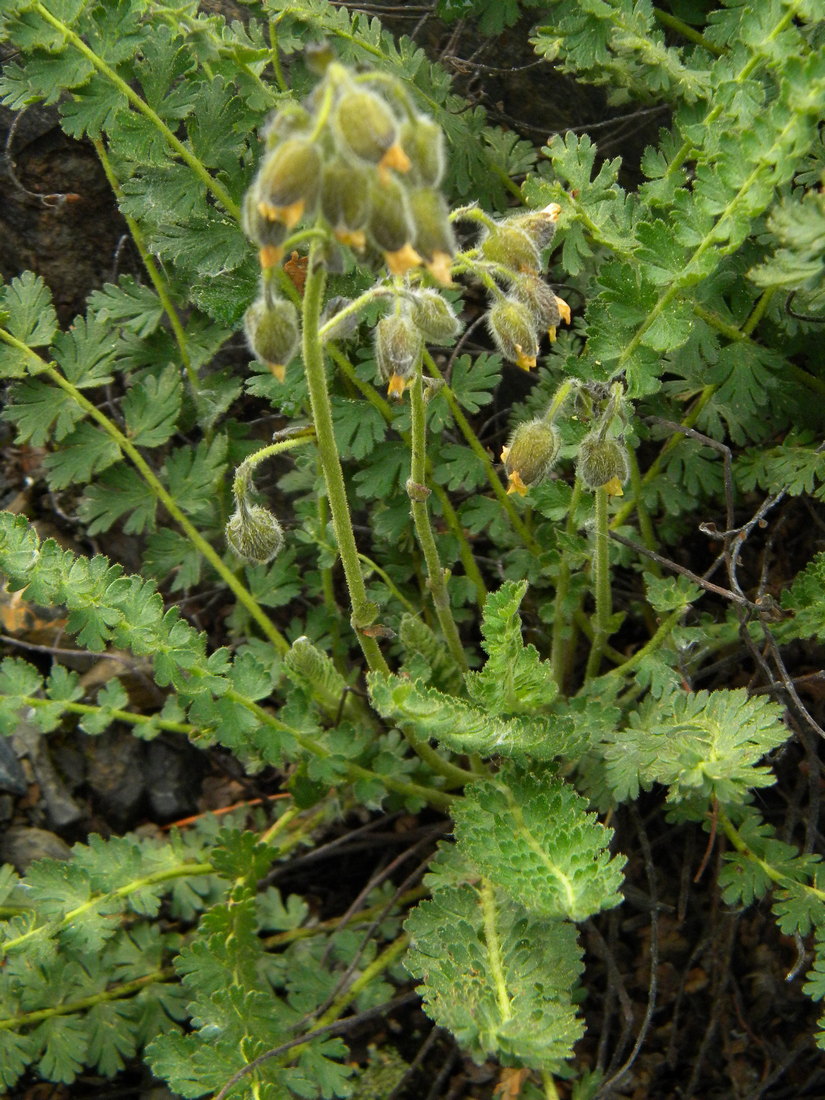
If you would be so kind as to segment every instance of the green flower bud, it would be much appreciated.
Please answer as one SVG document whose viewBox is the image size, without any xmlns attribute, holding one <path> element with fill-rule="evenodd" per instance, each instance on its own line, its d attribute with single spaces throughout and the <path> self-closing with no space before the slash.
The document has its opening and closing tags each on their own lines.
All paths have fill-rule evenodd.
<svg viewBox="0 0 825 1100">
<path fill-rule="evenodd" d="M 230 518 L 225 528 L 225 536 L 230 549 L 239 557 L 252 564 L 264 564 L 272 560 L 280 551 L 284 544 L 284 536 L 282 527 L 274 515 L 267 509 L 257 505 L 248 505 L 245 500 L 238 499 L 236 510 Z"/>
<path fill-rule="evenodd" d="M 444 285 L 451 284 L 451 262 L 456 249 L 455 237 L 448 217 L 449 211 L 445 200 L 438 190 L 428 187 L 413 190 L 409 195 L 410 213 L 414 227 L 414 247 L 424 258 L 428 269 L 435 278 Z"/>
<path fill-rule="evenodd" d="M 616 439 L 610 438 L 600 439 L 598 432 L 593 432 L 582 440 L 579 450 L 577 464 L 577 475 L 590 490 L 605 486 L 612 495 L 622 495 L 622 484 L 628 479 L 630 472 L 628 455 L 625 447 Z"/>
<path fill-rule="evenodd" d="M 421 263 L 422 259 L 412 246 L 413 227 L 410 219 L 405 189 L 397 179 L 391 178 L 384 184 L 375 184 L 370 190 L 371 208 L 368 226 L 371 239 L 378 249 L 384 253 L 385 260 L 392 274 L 402 274 Z"/>
<path fill-rule="evenodd" d="M 537 274 L 540 268 L 540 259 L 539 250 L 530 236 L 522 229 L 507 222 L 496 224 L 482 242 L 481 249 L 486 259 L 517 272 L 526 272 Z"/>
<path fill-rule="evenodd" d="M 297 309 L 289 300 L 279 298 L 272 300 L 262 296 L 250 306 L 244 317 L 244 326 L 250 350 L 259 361 L 266 363 L 279 381 L 283 381 L 286 365 L 297 353 L 300 343 L 300 327 Z"/>
<path fill-rule="evenodd" d="M 289 229 L 299 222 L 305 213 L 311 212 L 316 206 L 319 192 L 322 163 L 321 154 L 316 144 L 303 137 L 292 137 L 278 145 L 263 164 L 257 180 L 258 208 L 264 218 L 282 223 Z"/>
<path fill-rule="evenodd" d="M 339 150 L 361 161 L 400 171 L 408 171 L 410 163 L 398 142 L 398 124 L 388 104 L 379 96 L 365 89 L 356 89 L 344 93 L 337 105 L 333 120 L 334 130 Z"/>
<path fill-rule="evenodd" d="M 242 206 L 242 227 L 245 234 L 251 241 L 259 246 L 259 258 L 262 269 L 277 265 L 283 256 L 282 244 L 289 232 L 284 224 L 264 218 L 258 208 L 258 197 L 257 188 L 253 185 L 245 194 Z"/>
<path fill-rule="evenodd" d="M 552 203 L 541 210 L 515 215 L 506 219 L 506 224 L 511 227 L 515 227 L 527 233 L 539 251 L 549 246 L 554 237 L 558 218 L 561 208 L 558 204 Z"/>
<path fill-rule="evenodd" d="M 520 424 L 513 434 L 507 447 L 502 450 L 501 457 L 509 481 L 508 493 L 526 494 L 528 487 L 538 483 L 548 475 L 558 458 L 561 443 L 558 431 L 554 426 L 542 418 Z"/>
<path fill-rule="evenodd" d="M 272 115 L 263 129 L 262 134 L 266 145 L 266 149 L 270 151 L 290 137 L 296 136 L 302 132 L 308 132 L 312 123 L 312 118 L 306 108 L 297 103 L 289 103 Z"/>
<path fill-rule="evenodd" d="M 490 309 L 487 319 L 491 334 L 502 355 L 522 369 L 529 370 L 536 365 L 536 361 L 539 351 L 537 334 L 533 315 L 523 303 L 511 297 L 499 299 Z"/>
<path fill-rule="evenodd" d="M 376 361 L 382 378 L 388 382 L 388 396 L 400 397 L 403 393 L 405 386 L 412 376 L 423 347 L 423 341 L 421 333 L 409 315 L 402 312 L 389 315 L 381 318 L 376 327 L 375 344 Z"/>
<path fill-rule="evenodd" d="M 526 306 L 533 316 L 537 327 L 546 330 L 551 340 L 555 340 L 557 326 L 563 320 L 569 324 L 571 317 L 570 308 L 564 300 L 557 297 L 551 288 L 539 277 L 531 275 L 524 275 L 512 281 L 511 294 Z"/>
<path fill-rule="evenodd" d="M 363 169 L 348 163 L 339 156 L 324 165 L 321 188 L 321 209 L 340 241 L 360 250 L 364 248 L 366 241 L 365 230 L 370 211 L 369 175 Z"/>
<path fill-rule="evenodd" d="M 422 288 L 416 290 L 410 304 L 410 310 L 412 319 L 427 341 L 438 344 L 442 344 L 456 336 L 460 329 L 460 323 L 452 307 L 439 292 L 433 289 Z"/>
<path fill-rule="evenodd" d="M 443 131 L 435 121 L 423 114 L 404 122 L 401 127 L 400 136 L 401 145 L 411 161 L 411 173 L 415 182 L 427 187 L 437 187 L 442 178 L 445 166 L 445 143 Z"/>
</svg>

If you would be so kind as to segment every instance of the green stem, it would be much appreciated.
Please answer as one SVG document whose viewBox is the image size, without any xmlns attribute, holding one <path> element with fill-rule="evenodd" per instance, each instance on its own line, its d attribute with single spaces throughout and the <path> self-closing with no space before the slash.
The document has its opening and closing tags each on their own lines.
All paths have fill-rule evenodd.
<svg viewBox="0 0 825 1100">
<path fill-rule="evenodd" d="M 411 412 L 411 471 L 407 489 L 411 504 L 411 511 L 418 540 L 424 555 L 428 577 L 428 582 L 438 620 L 449 651 L 459 669 L 466 672 L 468 664 L 452 612 L 444 571 L 441 565 L 426 502 L 430 491 L 426 486 L 426 413 L 423 394 L 423 376 L 419 365 L 416 369 L 410 392 Z"/>
<path fill-rule="evenodd" d="M 723 48 L 708 41 L 701 33 L 680 19 L 654 6 L 653 13 L 655 18 L 662 25 L 678 33 L 681 37 L 698 45 L 716 57 L 723 56 L 727 51 Z"/>
<path fill-rule="evenodd" d="M 319 325 L 325 280 L 325 269 L 318 241 L 314 240 L 310 249 L 303 305 L 303 355 L 313 420 L 317 438 L 318 450 L 330 508 L 336 541 L 344 572 L 352 609 L 352 623 L 369 668 L 387 673 L 389 669 L 376 640 L 363 632 L 374 620 L 377 609 L 368 599 L 358 556 L 340 460 L 335 443 L 332 418 Z"/>
<path fill-rule="evenodd" d="M 555 596 L 555 612 L 553 624 L 550 660 L 554 678 L 559 689 L 563 694 L 575 643 L 575 629 L 573 619 L 565 617 L 565 607 L 568 597 L 572 573 L 567 555 L 563 552 L 561 556 Z M 582 492 L 582 482 L 576 477 L 571 497 L 565 529 L 567 535 L 572 536 L 577 528 L 575 518 Z"/>
<path fill-rule="evenodd" d="M 638 650 L 628 659 L 603 675 L 612 677 L 624 676 L 633 671 L 651 654 L 661 647 L 664 642 L 684 615 L 686 608 L 682 607 L 674 610 L 663 620 L 653 635 L 645 645 Z"/>
<path fill-rule="evenodd" d="M 377 773 L 363 766 L 348 762 L 345 766 L 348 779 L 353 782 L 360 779 L 377 780 L 388 789 L 410 798 L 420 800 L 442 810 L 447 810 L 456 797 L 445 791 L 398 779 L 392 776 Z M 242 705 L 258 718 L 262 724 L 291 737 L 303 749 L 321 759 L 328 759 L 336 754 L 320 742 L 299 730 L 281 721 L 257 703 L 232 689 L 223 696 Z"/>
<path fill-rule="evenodd" d="M 28 1027 L 47 1019 L 85 1011 L 99 1004 L 127 998 L 149 985 L 160 983 L 172 983 L 178 981 L 173 967 L 160 969 L 131 981 L 112 986 L 96 994 L 73 1001 L 63 1002 L 48 1008 L 21 1014 L 0 1020 L 0 1030 L 17 1030 L 24 1027 Z"/>
<path fill-rule="evenodd" d="M 434 482 L 432 489 L 440 504 L 445 522 L 451 534 L 456 538 L 459 549 L 459 556 L 466 573 L 475 587 L 477 605 L 482 609 L 487 595 L 487 589 L 463 527 L 444 487 Z M 394 411 L 391 405 L 371 386 L 361 380 L 357 375 L 350 361 L 332 344 L 327 349 L 333 360 L 348 380 L 381 414 L 388 424 L 392 424 L 394 419 Z M 432 481 L 433 465 L 428 456 L 426 467 L 427 477 Z M 410 441 L 410 432 L 398 431 L 400 438 L 409 445 Z M 425 352 L 425 363 L 429 354 Z"/>
<path fill-rule="evenodd" d="M 754 862 L 771 881 L 778 885 L 786 888 L 802 890 L 816 898 L 820 903 L 825 902 L 825 891 L 798 881 L 779 871 L 771 864 L 756 854 L 747 844 L 722 808 L 718 807 L 717 811 L 719 822 L 725 834 L 738 852 Z"/>
<path fill-rule="evenodd" d="M 70 382 L 61 375 L 55 364 L 48 363 L 30 348 L 4 329 L 0 328 L 0 340 L 24 354 L 36 363 L 38 372 L 47 374 L 55 384 L 71 397 L 89 416 L 97 422 L 133 464 L 157 499 L 161 502 L 180 527 L 218 574 L 280 653 L 287 653 L 289 644 L 248 590 L 223 561 L 220 556 L 188 519 L 137 449 L 123 432 Z"/>
<path fill-rule="evenodd" d="M 454 419 L 470 448 L 483 464 L 488 482 L 497 498 L 505 510 L 514 529 L 518 534 L 526 548 L 535 554 L 541 553 L 541 548 L 523 521 L 501 481 L 491 460 L 463 413 L 455 395 L 429 353 L 425 351 L 424 360 L 430 374 L 444 383 L 442 390 Z"/>
<path fill-rule="evenodd" d="M 199 389 L 199 381 L 197 373 L 191 363 L 185 331 L 173 301 L 166 281 L 150 253 L 140 228 L 133 218 L 121 211 L 130 233 L 147 273 L 168 318 L 189 383 L 192 394 L 197 397 Z M 122 198 L 122 188 L 114 172 L 102 139 L 94 138 L 93 143 L 111 189 L 119 205 Z"/>
<path fill-rule="evenodd" d="M 215 873 L 213 866 L 208 863 L 192 863 L 162 870 L 145 876 L 108 892 L 99 894 L 71 910 L 58 920 L 41 925 L 7 941 L 0 945 L 0 960 L 10 951 L 17 948 L 39 935 L 54 935 L 70 925 L 75 920 L 90 912 L 102 903 L 122 899 L 142 889 L 179 878 L 193 876 L 202 876 Z"/>
<path fill-rule="evenodd" d="M 247 457 L 237 468 L 233 482 L 233 492 L 236 498 L 248 492 L 253 472 L 256 466 L 266 459 L 274 455 L 279 454 L 310 441 L 314 440 L 314 431 L 310 426 L 286 438 L 265 446 Z"/>
<path fill-rule="evenodd" d="M 176 733 L 190 737 L 196 735 L 198 731 L 196 727 L 188 723 L 170 721 L 159 717 L 136 713 L 114 708 L 110 710 L 106 708 L 106 713 L 111 716 L 112 721 L 124 722 L 138 727 L 148 725 L 160 730 Z M 85 716 L 100 714 L 105 709 L 101 706 L 60 700 L 61 712 Z M 35 708 L 53 708 L 56 701 L 40 697 L 22 696 L 14 696 L 21 706 Z"/>
<path fill-rule="evenodd" d="M 595 611 L 593 619 L 593 640 L 587 663 L 585 677 L 587 681 L 597 674 L 602 657 L 605 644 L 609 636 L 609 625 L 612 614 L 612 596 L 610 584 L 608 516 L 608 492 L 603 486 L 595 489 L 595 542 L 592 566 L 595 603 Z"/>
<path fill-rule="evenodd" d="M 211 176 L 201 161 L 182 143 L 157 114 L 133 89 L 126 81 L 88 46 L 80 36 L 47 9 L 43 4 L 36 0 L 32 8 L 48 23 L 63 34 L 66 40 L 118 89 L 131 105 L 157 128 L 173 151 L 182 159 L 215 198 L 236 221 L 240 221 L 240 209 L 223 186 Z"/>
</svg>

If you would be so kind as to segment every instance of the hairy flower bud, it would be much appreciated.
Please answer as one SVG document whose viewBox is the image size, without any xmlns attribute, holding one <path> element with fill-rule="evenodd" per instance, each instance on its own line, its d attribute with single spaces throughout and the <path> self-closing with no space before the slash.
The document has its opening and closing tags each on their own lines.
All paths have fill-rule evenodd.
<svg viewBox="0 0 825 1100">
<path fill-rule="evenodd" d="M 411 268 L 420 265 L 423 261 L 412 245 L 413 229 L 409 214 L 405 189 L 397 179 L 389 179 L 386 184 L 373 186 L 370 193 L 371 207 L 369 222 L 369 233 L 373 242 L 384 255 L 385 260 L 392 274 L 403 274 Z"/>
<path fill-rule="evenodd" d="M 261 267 L 265 269 L 277 265 L 283 257 L 282 243 L 286 238 L 288 231 L 284 224 L 264 218 L 258 208 L 258 198 L 257 189 L 253 186 L 246 193 L 242 207 L 242 228 L 247 237 L 259 246 L 259 258 Z"/>
<path fill-rule="evenodd" d="M 269 152 L 288 138 L 295 136 L 302 132 L 308 132 L 311 126 L 312 119 L 310 114 L 305 107 L 297 103 L 293 102 L 285 105 L 271 116 L 263 129 L 262 134 Z"/>
<path fill-rule="evenodd" d="M 408 314 L 401 312 L 382 317 L 376 326 L 375 343 L 376 361 L 381 375 L 388 383 L 388 396 L 401 397 L 407 383 L 412 376 L 423 346 L 422 336 L 418 328 Z"/>
<path fill-rule="evenodd" d="M 270 300 L 266 297 L 261 297 L 250 306 L 244 317 L 244 326 L 250 349 L 258 360 L 267 364 L 278 381 L 283 381 L 286 365 L 298 351 L 300 340 L 300 327 L 297 309 L 290 301 L 283 299 Z"/>
<path fill-rule="evenodd" d="M 525 371 L 535 367 L 539 350 L 534 318 L 526 306 L 513 298 L 500 298 L 490 309 L 487 319 L 491 334 L 502 355 Z"/>
<path fill-rule="evenodd" d="M 321 209 L 333 229 L 338 241 L 362 251 L 366 243 L 365 229 L 370 213 L 369 175 L 361 168 L 348 163 L 339 156 L 324 165 L 321 188 Z"/>
<path fill-rule="evenodd" d="M 547 247 L 552 241 L 555 234 L 557 222 L 561 208 L 557 203 L 552 203 L 541 210 L 515 215 L 506 220 L 506 224 L 511 227 L 515 227 L 527 233 L 539 251 Z"/>
<path fill-rule="evenodd" d="M 526 494 L 528 488 L 545 478 L 557 460 L 561 444 L 559 434 L 555 427 L 542 418 L 520 424 L 513 434 L 507 447 L 502 450 L 501 457 L 509 481 L 508 493 Z"/>
<path fill-rule="evenodd" d="M 422 288 L 415 291 L 410 306 L 412 319 L 427 341 L 442 344 L 456 336 L 460 328 L 460 324 L 451 306 L 439 292 L 433 289 Z"/>
<path fill-rule="evenodd" d="M 411 173 L 415 183 L 428 187 L 437 187 L 443 176 L 445 164 L 445 143 L 442 128 L 432 119 L 423 115 L 419 115 L 412 119 L 407 120 L 401 125 L 400 137 L 401 143 L 411 162 Z"/>
<path fill-rule="evenodd" d="M 616 439 L 609 438 L 601 439 L 596 431 L 582 439 L 579 449 L 577 464 L 577 475 L 590 490 L 605 486 L 611 495 L 622 495 L 622 484 L 628 479 L 630 472 L 628 455 L 625 446 Z"/>
<path fill-rule="evenodd" d="M 398 124 L 388 104 L 379 96 L 365 89 L 355 89 L 345 93 L 338 102 L 334 116 L 333 125 L 340 150 L 359 160 L 404 172 L 410 168 L 409 159 L 398 142 Z"/>
<path fill-rule="evenodd" d="M 482 253 L 486 259 L 517 272 L 526 272 L 537 274 L 540 268 L 540 259 L 539 250 L 530 236 L 523 229 L 504 221 L 491 229 L 481 244 Z"/>
<path fill-rule="evenodd" d="M 456 250 L 456 241 L 449 219 L 449 212 L 446 202 L 440 192 L 432 187 L 414 189 L 409 195 L 410 213 L 414 227 L 414 247 L 424 257 L 428 270 L 442 285 L 450 285 L 452 258 Z"/>
<path fill-rule="evenodd" d="M 562 299 L 557 297 L 553 291 L 539 276 L 524 275 L 513 281 L 511 291 L 514 297 L 526 306 L 533 316 L 537 327 L 546 330 L 551 340 L 555 340 L 557 325 L 563 320 L 569 324 L 571 315 L 569 305 Z"/>
<path fill-rule="evenodd" d="M 322 162 L 320 152 L 316 144 L 303 137 L 294 137 L 288 139 L 276 147 L 263 164 L 257 180 L 258 210 L 264 218 L 282 223 L 289 229 L 297 224 L 305 214 L 313 210 L 318 200 Z"/>
<path fill-rule="evenodd" d="M 225 535 L 228 545 L 237 556 L 252 564 L 264 564 L 272 560 L 280 551 L 284 544 L 284 536 L 282 527 L 274 515 L 266 508 L 239 500 L 235 511 L 226 524 Z"/>
</svg>

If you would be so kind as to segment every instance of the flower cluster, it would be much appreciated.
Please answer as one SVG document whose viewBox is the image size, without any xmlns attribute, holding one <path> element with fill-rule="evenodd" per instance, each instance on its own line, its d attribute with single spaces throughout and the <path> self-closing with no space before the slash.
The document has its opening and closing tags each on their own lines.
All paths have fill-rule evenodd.
<svg viewBox="0 0 825 1100">
<path fill-rule="evenodd" d="M 301 220 L 320 218 L 339 241 L 363 253 L 367 248 L 380 254 L 392 274 L 400 274 L 423 264 L 440 283 L 449 284 L 455 242 L 445 202 L 438 188 L 445 167 L 444 136 L 437 123 L 417 111 L 401 82 L 381 74 L 358 75 L 332 61 L 306 105 L 291 105 L 275 114 L 265 132 L 266 152 L 258 173 L 244 200 L 243 218 L 246 234 L 258 245 L 261 264 L 265 270 L 280 261 L 287 236 Z"/>
</svg>

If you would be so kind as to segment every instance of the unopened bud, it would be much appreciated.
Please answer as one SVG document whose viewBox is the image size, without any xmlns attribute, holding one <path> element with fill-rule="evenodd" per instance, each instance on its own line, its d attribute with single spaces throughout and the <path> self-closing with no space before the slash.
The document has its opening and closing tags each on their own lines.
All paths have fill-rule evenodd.
<svg viewBox="0 0 825 1100">
<path fill-rule="evenodd" d="M 526 272 L 537 274 L 540 268 L 540 259 L 539 250 L 531 237 L 522 229 L 507 222 L 496 224 L 482 242 L 481 249 L 486 259 L 517 272 Z"/>
<path fill-rule="evenodd" d="M 262 297 L 255 301 L 246 312 L 244 319 L 245 330 L 250 349 L 258 360 L 267 364 L 277 379 L 283 381 L 286 366 L 297 352 L 300 342 L 300 327 L 297 309 L 289 300 L 279 298 L 272 300 Z"/>
<path fill-rule="evenodd" d="M 416 290 L 410 305 L 412 319 L 427 341 L 440 345 L 456 336 L 461 327 L 458 318 L 450 305 L 440 293 L 433 289 L 423 288 Z"/>
<path fill-rule="evenodd" d="M 267 509 L 257 505 L 248 505 L 245 500 L 238 500 L 236 509 L 226 525 L 225 534 L 229 546 L 236 555 L 244 560 L 253 564 L 264 564 L 272 560 L 282 548 L 284 543 L 283 529 L 274 515 Z"/>
<path fill-rule="evenodd" d="M 403 122 L 400 133 L 401 143 L 411 162 L 411 173 L 415 183 L 428 187 L 437 187 L 443 177 L 445 163 L 445 148 L 444 135 L 440 126 L 429 117 L 421 115 Z"/>
<path fill-rule="evenodd" d="M 359 250 L 363 249 L 366 242 L 365 229 L 370 211 L 369 176 L 364 170 L 337 157 L 324 166 L 321 189 L 321 207 L 338 240 Z"/>
<path fill-rule="evenodd" d="M 421 333 L 410 317 L 404 313 L 395 313 L 380 319 L 376 328 L 375 344 L 376 360 L 381 375 L 388 383 L 388 396 L 401 397 L 407 383 L 412 376 L 423 346 Z"/>
<path fill-rule="evenodd" d="M 414 247 L 424 258 L 428 270 L 442 285 L 450 285 L 452 258 L 456 250 L 456 241 L 449 219 L 449 211 L 445 200 L 438 190 L 428 187 L 415 189 L 409 194 L 410 214 L 414 228 Z"/>
<path fill-rule="evenodd" d="M 275 148 L 263 165 L 257 181 L 258 209 L 264 218 L 283 223 L 288 229 L 297 224 L 305 214 L 313 210 L 318 199 L 322 163 L 320 151 L 314 143 L 303 137 L 294 137 L 286 140 Z"/>
<path fill-rule="evenodd" d="M 557 297 L 553 291 L 539 276 L 524 275 L 513 281 L 511 289 L 513 296 L 525 305 L 533 315 L 537 327 L 546 330 L 551 340 L 555 340 L 557 326 L 561 321 L 570 322 L 570 308 L 564 300 Z"/>
<path fill-rule="evenodd" d="M 557 460 L 561 444 L 558 430 L 542 418 L 520 424 L 514 432 L 508 445 L 502 450 L 501 457 L 509 481 L 508 493 L 514 492 L 525 495 L 529 487 L 539 482 L 548 475 Z"/>
<path fill-rule="evenodd" d="M 628 455 L 625 447 L 615 438 L 600 439 L 598 433 L 594 432 L 584 438 L 580 444 L 577 463 L 577 473 L 580 479 L 588 488 L 593 489 L 605 486 L 612 495 L 622 495 L 622 484 L 628 479 L 630 472 Z"/>
<path fill-rule="evenodd" d="M 335 131 L 341 151 L 362 161 L 406 172 L 410 166 L 409 160 L 398 142 L 398 124 L 388 104 L 379 96 L 367 90 L 357 89 L 345 93 L 338 103 L 334 117 Z"/>
<path fill-rule="evenodd" d="M 552 203 L 541 210 L 515 215 L 507 219 L 506 225 L 518 228 L 526 232 L 540 251 L 549 246 L 554 237 L 558 218 L 561 208 L 558 204 Z"/>
<path fill-rule="evenodd" d="M 271 116 L 264 128 L 262 134 L 265 141 L 267 150 L 272 150 L 288 138 L 295 136 L 302 132 L 308 132 L 312 122 L 311 114 L 300 104 L 293 102 L 287 104 Z"/>
<path fill-rule="evenodd" d="M 257 189 L 254 185 L 246 192 L 242 207 L 242 228 L 247 237 L 259 246 L 259 260 L 262 268 L 269 268 L 277 265 L 283 257 L 282 243 L 289 232 L 283 223 L 269 220 L 262 215 L 258 207 L 258 198 Z"/>
<path fill-rule="evenodd" d="M 405 190 L 399 181 L 393 178 L 384 185 L 374 185 L 370 191 L 371 207 L 369 222 L 370 237 L 379 250 L 383 252 L 387 264 L 392 274 L 403 274 L 408 270 L 423 263 L 422 258 L 412 245 L 413 232 Z"/>
<path fill-rule="evenodd" d="M 535 367 L 539 350 L 535 324 L 532 314 L 522 302 L 509 297 L 499 299 L 490 309 L 487 319 L 491 334 L 502 355 L 525 371 Z"/>
</svg>

